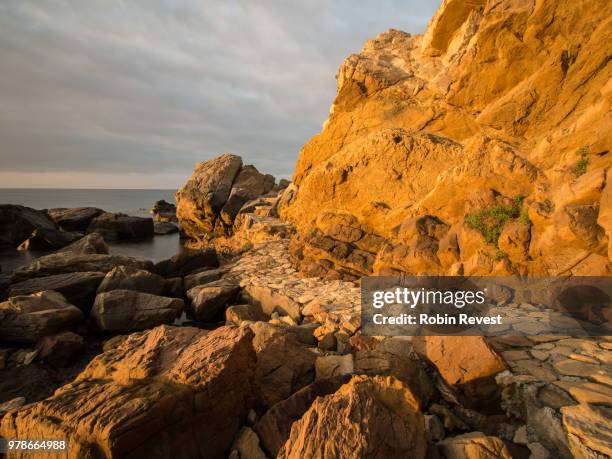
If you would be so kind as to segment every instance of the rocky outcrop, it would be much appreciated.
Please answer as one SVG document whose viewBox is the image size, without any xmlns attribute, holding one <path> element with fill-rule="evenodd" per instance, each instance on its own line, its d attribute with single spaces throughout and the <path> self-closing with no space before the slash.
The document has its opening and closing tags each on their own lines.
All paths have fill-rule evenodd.
<svg viewBox="0 0 612 459">
<path fill-rule="evenodd" d="M 91 313 L 91 317 L 100 330 L 109 331 L 117 333 L 137 331 L 154 327 L 163 324 L 171 324 L 180 315 L 184 308 L 184 303 L 182 299 L 164 297 L 136 291 L 119 289 L 97 294 Z"/>
<path fill-rule="evenodd" d="M 62 294 L 52 291 L 45 291 L 25 296 L 16 296 L 0 304 L 0 340 L 28 343 L 34 343 L 41 337 L 67 329 L 73 326 L 83 318 L 82 312 L 76 307 L 67 302 Z"/>
<path fill-rule="evenodd" d="M 117 213 L 106 213 L 106 212 L 94 218 L 90 223 L 87 230 L 89 232 L 95 232 L 101 234 L 105 240 L 112 241 L 126 239 L 142 239 L 150 237 L 154 235 L 154 226 L 153 219 L 149 218 L 138 217 Z"/>
<path fill-rule="evenodd" d="M 84 236 L 80 239 L 65 247 L 56 252 L 64 252 L 78 254 L 109 254 L 109 248 L 101 235 L 97 233 L 91 233 Z"/>
<path fill-rule="evenodd" d="M 607 216 L 610 166 L 610 69 L 607 45 L 610 40 L 610 2 L 595 0 L 584 9 L 579 3 L 488 1 L 463 2 L 445 0 L 422 37 L 391 30 L 367 42 L 360 53 L 348 57 L 340 67 L 337 80 L 337 96 L 321 132 L 302 148 L 291 186 L 279 208 L 281 216 L 298 226 L 293 256 L 297 265 L 309 275 L 352 278 L 371 273 L 452 274 L 609 274 L 610 220 Z"/>
<path fill-rule="evenodd" d="M 33 232 L 38 229 L 51 231 L 56 230 L 55 224 L 44 212 L 18 205 L 0 205 L 0 245 L 6 245 L 17 246 L 30 237 Z"/>
<path fill-rule="evenodd" d="M 189 289 L 186 294 L 190 301 L 189 311 L 197 321 L 210 321 L 219 316 L 224 309 L 235 300 L 240 289 L 239 285 L 233 282 L 224 280 L 219 280 Z"/>
<path fill-rule="evenodd" d="M 152 294 L 153 295 L 161 295 L 165 286 L 165 279 L 158 275 L 145 270 L 129 266 L 117 266 L 107 273 L 98 288 L 97 293 L 102 293 L 120 289 Z"/>
<path fill-rule="evenodd" d="M 249 330 L 223 327 L 209 333 L 190 327 L 179 328 L 162 326 L 146 332 L 131 335 L 116 346 L 95 358 L 74 381 L 57 390 L 51 397 L 6 414 L 0 422 L 0 435 L 5 438 L 67 438 L 71 457 L 172 457 L 225 457 L 249 409 L 249 396 L 255 357 L 251 344 L 252 335 Z"/>
<path fill-rule="evenodd" d="M 196 242 L 201 243 L 215 236 L 230 235 L 233 230 L 234 219 L 243 205 L 248 201 L 258 197 L 264 195 L 275 188 L 274 177 L 268 174 L 262 174 L 252 165 L 243 166 L 242 159 L 238 156 L 230 154 L 225 154 L 216 158 L 197 164 L 192 175 L 185 185 L 177 192 L 176 196 L 178 221 L 185 236 Z"/>
<path fill-rule="evenodd" d="M 81 207 L 79 208 L 56 208 L 50 209 L 46 212 L 61 230 L 68 231 L 77 231 L 82 232 L 86 231 L 93 219 L 104 213 L 102 209 L 91 207 Z"/>
</svg>

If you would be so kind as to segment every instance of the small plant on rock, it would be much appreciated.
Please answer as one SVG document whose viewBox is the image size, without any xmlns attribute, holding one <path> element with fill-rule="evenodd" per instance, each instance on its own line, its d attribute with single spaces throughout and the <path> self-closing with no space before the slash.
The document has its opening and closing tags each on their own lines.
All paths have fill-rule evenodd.
<svg viewBox="0 0 612 459">
<path fill-rule="evenodd" d="M 500 204 L 487 208 L 475 211 L 467 215 L 465 219 L 466 223 L 472 228 L 480 232 L 488 243 L 497 247 L 499 238 L 506 222 L 518 219 L 523 222 L 523 212 L 521 209 L 524 197 L 520 195 L 516 195 L 513 199 L 511 204 Z M 527 223 L 529 219 L 527 215 Z"/>
<path fill-rule="evenodd" d="M 576 175 L 579 176 L 586 174 L 589 162 L 588 156 L 590 151 L 588 146 L 583 146 L 576 151 L 576 154 L 581 157 L 574 166 L 573 170 Z"/>
</svg>

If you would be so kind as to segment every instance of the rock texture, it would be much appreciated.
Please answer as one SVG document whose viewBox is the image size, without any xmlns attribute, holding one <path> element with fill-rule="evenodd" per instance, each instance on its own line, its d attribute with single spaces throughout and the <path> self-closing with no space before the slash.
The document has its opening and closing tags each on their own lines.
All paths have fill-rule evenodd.
<svg viewBox="0 0 612 459">
<path fill-rule="evenodd" d="M 61 388 L 45 400 L 25 406 L 4 416 L 0 424 L 0 435 L 5 438 L 32 438 L 39 437 L 68 439 L 71 457 L 199 457 L 220 458 L 225 457 L 248 411 L 251 376 L 254 368 L 255 356 L 251 345 L 252 333 L 247 329 L 221 328 L 209 333 L 193 328 L 162 327 L 130 336 L 118 345 L 95 358 L 73 382 Z"/>
<path fill-rule="evenodd" d="M 193 173 L 189 180 L 176 194 L 177 209 L 176 214 L 182 230 L 187 237 L 197 242 L 203 242 L 215 235 L 224 235 L 231 234 L 235 217 L 243 204 L 250 200 L 265 194 L 275 188 L 274 177 L 259 173 L 254 166 L 243 166 L 242 159 L 238 156 L 230 154 L 225 154 L 216 158 L 197 164 Z"/>
<path fill-rule="evenodd" d="M 348 57 L 338 70 L 336 98 L 323 129 L 304 146 L 280 213 L 298 227 L 299 235 L 293 254 L 301 269 L 311 275 L 357 277 L 364 274 L 387 272 L 473 274 L 609 274 L 611 141 L 609 44 L 612 7 L 606 0 L 579 2 L 487 0 L 467 2 L 444 0 L 423 37 L 391 30 L 367 42 L 360 53 Z"/>
<path fill-rule="evenodd" d="M 0 245 L 8 245 L 17 246 L 27 239 L 34 231 L 38 229 L 51 231 L 56 229 L 55 223 L 44 212 L 18 205 L 0 205 Z"/>
<path fill-rule="evenodd" d="M 89 225 L 93 219 L 104 213 L 102 209 L 91 207 L 83 207 L 79 208 L 59 208 L 49 209 L 47 212 L 53 221 L 64 231 L 86 231 Z"/>
<path fill-rule="evenodd" d="M 146 218 L 138 217 L 117 213 L 117 214 L 105 212 L 94 218 L 90 223 L 87 230 L 90 232 L 96 232 L 102 235 L 105 240 L 112 241 L 126 239 L 142 239 L 150 237 L 154 235 L 154 224 L 152 218 Z"/>
<path fill-rule="evenodd" d="M 158 275 L 145 270 L 136 268 L 129 266 L 117 266 L 107 273 L 102 281 L 99 285 L 97 292 L 101 293 L 119 289 L 129 290 L 146 293 L 154 295 L 161 295 L 165 286 L 165 279 Z"/>
</svg>

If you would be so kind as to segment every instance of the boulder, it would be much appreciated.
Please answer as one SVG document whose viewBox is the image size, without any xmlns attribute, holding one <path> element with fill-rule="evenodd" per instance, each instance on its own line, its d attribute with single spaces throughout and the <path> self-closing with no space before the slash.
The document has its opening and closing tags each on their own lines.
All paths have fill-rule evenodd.
<svg viewBox="0 0 612 459">
<path fill-rule="evenodd" d="M 561 411 L 563 418 L 563 426 L 566 431 L 570 449 L 573 455 L 573 457 L 583 459 L 598 457 L 608 457 L 612 456 L 612 429 L 610 423 L 612 416 L 612 409 L 609 405 L 610 400 L 607 400 L 606 406 L 591 404 L 581 404 L 563 407 Z"/>
<path fill-rule="evenodd" d="M 184 281 L 185 289 L 188 290 L 196 286 L 206 284 L 220 279 L 226 271 L 225 269 L 221 268 L 216 269 L 212 268 L 204 268 L 203 270 L 189 275 L 185 276 Z"/>
<path fill-rule="evenodd" d="M 53 229 L 36 228 L 31 235 L 19 245 L 17 249 L 21 251 L 33 250 L 38 251 L 50 250 L 62 248 L 74 242 L 82 237 L 82 233 L 66 232 Z"/>
<path fill-rule="evenodd" d="M 83 319 L 83 314 L 78 308 L 67 302 L 62 294 L 52 291 L 44 291 L 29 295 L 12 297 L 7 301 L 0 303 L 0 338 L 5 341 L 10 341 L 26 343 L 36 343 L 41 337 L 61 331 L 72 327 Z"/>
<path fill-rule="evenodd" d="M 232 445 L 232 451 L 236 451 L 240 459 L 267 459 L 259 444 L 259 439 L 256 433 L 249 427 L 242 427 Z"/>
<path fill-rule="evenodd" d="M 232 281 L 221 280 L 191 288 L 186 294 L 190 301 L 189 310 L 195 319 L 201 321 L 208 321 L 212 320 L 216 317 L 230 304 L 234 302 L 240 290 L 240 286 Z"/>
<path fill-rule="evenodd" d="M 4 416 L 0 424 L 0 435 L 5 438 L 66 438 L 71 457 L 208 457 L 213 459 L 225 457 L 248 412 L 255 357 L 251 344 L 252 334 L 249 330 L 225 327 L 209 332 L 194 328 L 161 326 L 149 331 L 130 335 L 115 347 L 94 358 L 73 382 L 62 387 L 45 400 L 27 405 Z"/>
<path fill-rule="evenodd" d="M 117 266 L 128 266 L 153 271 L 153 263 L 150 261 L 127 256 L 100 254 L 84 254 L 69 252 L 58 252 L 35 259 L 31 264 L 16 269 L 12 276 L 12 282 L 19 282 L 33 278 L 65 273 L 86 272 L 86 271 L 107 273 Z"/>
<path fill-rule="evenodd" d="M 269 318 L 256 306 L 249 304 L 241 304 L 239 305 L 233 305 L 228 307 L 225 312 L 226 325 L 240 325 L 244 321 L 264 321 Z"/>
<path fill-rule="evenodd" d="M 255 425 L 254 429 L 259 436 L 263 447 L 270 457 L 276 457 L 279 451 L 288 439 L 291 428 L 294 422 L 298 421 L 309 408 L 315 399 L 335 392 L 345 383 L 349 381 L 350 376 L 341 376 L 327 379 L 319 379 L 299 390 L 286 399 L 275 404 L 268 410 Z"/>
<path fill-rule="evenodd" d="M 297 322 L 301 321 L 301 311 L 300 304 L 295 301 L 281 290 L 266 286 L 251 285 L 247 285 L 243 292 L 243 296 L 246 301 L 252 304 L 258 305 L 265 314 L 270 315 L 275 312 L 281 315 L 287 315 Z"/>
<path fill-rule="evenodd" d="M 38 342 L 37 346 L 38 354 L 37 358 L 58 368 L 68 367 L 80 356 L 85 346 L 83 338 L 81 336 L 69 331 L 57 334 L 45 336 Z"/>
<path fill-rule="evenodd" d="M 351 354 L 347 354 L 345 355 L 337 355 L 319 356 L 316 358 L 315 365 L 316 379 L 328 379 L 337 376 L 342 376 L 352 374 L 354 370 L 353 355 Z"/>
<path fill-rule="evenodd" d="M 145 270 L 129 266 L 117 266 L 107 273 L 98 288 L 97 293 L 102 293 L 118 289 L 129 290 L 157 295 L 161 295 L 164 290 L 166 281 L 163 277 Z"/>
<path fill-rule="evenodd" d="M 82 207 L 78 208 L 56 208 L 50 209 L 46 212 L 58 226 L 60 228 L 65 231 L 77 231 L 82 232 L 86 231 L 93 219 L 104 213 L 102 209 L 91 207 Z"/>
<path fill-rule="evenodd" d="M 299 421 L 292 425 L 289 437 L 279 453 L 278 458 L 340 457 L 345 458 L 407 458 L 424 459 L 427 447 L 425 437 L 423 416 L 419 410 L 419 405 L 408 388 L 400 382 L 390 377 L 381 377 L 355 376 L 333 394 L 317 398 Z"/>
<path fill-rule="evenodd" d="M 512 459 L 512 456 L 502 440 L 496 437 L 487 436 L 480 432 L 472 432 L 470 433 L 448 438 L 437 444 L 439 448 L 446 458 L 451 459 Z"/>
<path fill-rule="evenodd" d="M 154 225 L 154 234 L 157 235 L 164 235 L 171 234 L 179 232 L 179 228 L 174 224 L 169 222 L 155 222 Z"/>
<path fill-rule="evenodd" d="M 154 327 L 158 325 L 171 323 L 183 312 L 184 304 L 182 299 L 165 297 L 129 290 L 114 290 L 97 294 L 91 313 L 91 318 L 101 330 L 119 333 L 136 331 Z"/>
<path fill-rule="evenodd" d="M 162 296 L 166 296 L 178 298 L 185 298 L 185 290 L 183 284 L 183 278 L 179 277 L 172 278 L 166 279 L 165 278 L 162 292 Z"/>
<path fill-rule="evenodd" d="M 79 254 L 109 254 L 109 248 L 101 235 L 97 233 L 90 233 L 69 245 L 57 251 L 58 252 L 63 252 Z"/>
<path fill-rule="evenodd" d="M 164 200 L 158 200 L 154 205 L 150 212 L 156 222 L 177 222 L 176 213 L 176 207 L 175 205 Z"/>
<path fill-rule="evenodd" d="M 49 218 L 45 212 L 22 206 L 5 204 L 0 206 L 0 245 L 6 245 L 17 246 L 30 237 L 33 232 L 38 229 L 51 231 L 56 230 L 55 223 Z"/>
<path fill-rule="evenodd" d="M 153 236 L 154 232 L 154 227 L 153 220 L 149 218 L 130 216 L 119 213 L 110 213 L 106 212 L 92 219 L 87 229 L 88 232 L 95 232 L 101 234 L 105 240 L 112 241 L 127 239 L 141 239 Z"/>
<path fill-rule="evenodd" d="M 46 290 L 53 290 L 60 293 L 72 304 L 78 307 L 84 311 L 89 311 L 93 303 L 98 287 L 104 278 L 105 274 L 101 272 L 72 272 L 28 279 L 24 281 L 12 284 L 9 289 L 8 296 L 14 296 L 27 295 Z"/>
<path fill-rule="evenodd" d="M 204 250 L 189 250 L 175 255 L 169 259 L 161 261 L 155 264 L 154 272 L 166 278 L 179 277 L 185 276 L 199 269 L 206 268 L 214 268 L 219 266 L 219 263 L 216 252 L 212 249 Z"/>
</svg>

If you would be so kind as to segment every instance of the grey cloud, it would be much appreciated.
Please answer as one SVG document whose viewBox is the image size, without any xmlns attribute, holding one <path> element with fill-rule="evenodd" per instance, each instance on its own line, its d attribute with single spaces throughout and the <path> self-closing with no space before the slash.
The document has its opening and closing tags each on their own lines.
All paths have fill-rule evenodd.
<svg viewBox="0 0 612 459">
<path fill-rule="evenodd" d="M 194 163 L 228 150 L 244 156 L 244 160 L 278 176 L 291 176 L 300 146 L 319 131 L 335 94 L 335 73 L 342 60 L 350 53 L 358 52 L 364 41 L 391 27 L 421 33 L 439 1 L 395 0 L 376 1 L 320 0 L 305 2 L 273 0 L 233 2 L 186 0 L 131 1 L 109 0 L 4 0 L 0 5 L 0 139 L 0 172 L 69 172 L 189 174 Z"/>
</svg>

